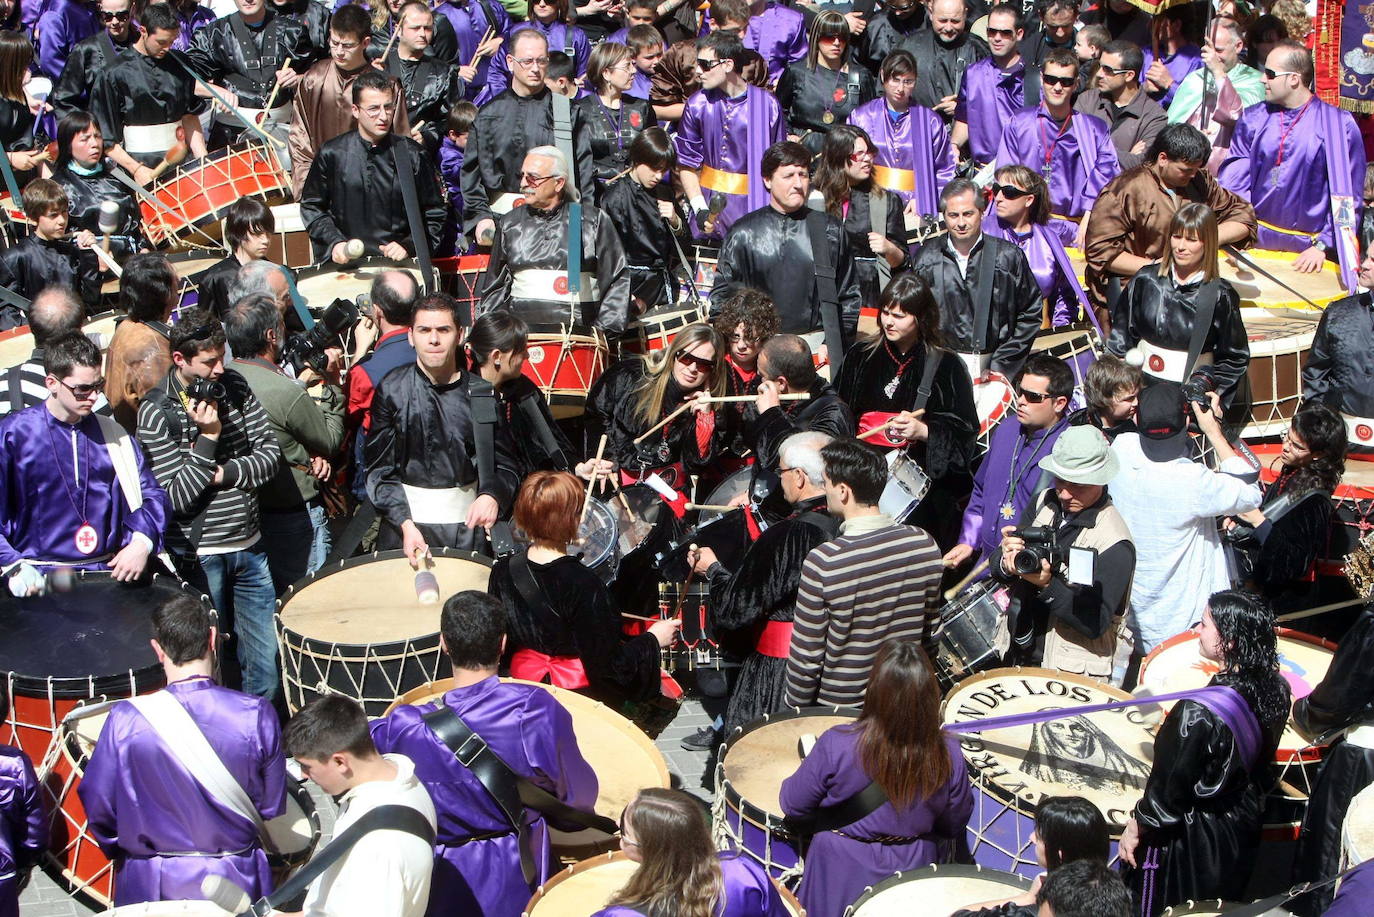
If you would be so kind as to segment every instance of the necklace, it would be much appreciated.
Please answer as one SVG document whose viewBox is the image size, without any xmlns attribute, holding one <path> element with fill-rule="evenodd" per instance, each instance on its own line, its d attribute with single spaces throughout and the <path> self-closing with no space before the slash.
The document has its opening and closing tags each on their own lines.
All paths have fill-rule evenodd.
<svg viewBox="0 0 1374 917">
<path fill-rule="evenodd" d="M 94 527 L 88 523 L 87 506 L 89 491 L 89 482 L 83 487 L 80 475 L 83 466 L 90 475 L 88 456 L 89 439 L 83 436 L 79 459 L 76 442 L 77 436 L 76 428 L 72 426 L 72 460 L 75 483 L 75 489 L 68 481 L 60 466 L 57 448 L 52 437 L 52 427 L 48 426 L 48 442 L 53 455 L 54 463 L 72 507 L 81 522 L 75 533 L 74 542 L 76 549 L 82 554 L 88 556 L 95 552 L 100 542 L 99 536 Z M 80 491 L 79 503 L 75 491 Z"/>
<path fill-rule="evenodd" d="M 890 398 L 894 396 L 904 372 L 914 359 L 919 350 L 913 348 L 912 353 L 903 360 L 899 360 L 893 351 L 890 342 L 884 336 L 883 343 L 885 351 L 891 360 L 898 365 L 896 373 L 883 389 L 885 396 Z"/>
</svg>

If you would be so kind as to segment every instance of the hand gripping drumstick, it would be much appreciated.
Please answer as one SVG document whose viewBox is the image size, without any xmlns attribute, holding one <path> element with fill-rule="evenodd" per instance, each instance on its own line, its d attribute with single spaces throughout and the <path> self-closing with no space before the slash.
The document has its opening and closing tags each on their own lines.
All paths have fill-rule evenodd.
<svg viewBox="0 0 1374 917">
<path fill-rule="evenodd" d="M 416 573 L 414 579 L 414 584 L 417 600 L 424 605 L 436 604 L 439 600 L 439 589 L 437 578 L 431 569 L 433 565 L 432 557 L 427 554 L 422 558 L 423 568 Z"/>
<path fill-rule="evenodd" d="M 671 422 L 691 407 L 696 402 L 693 400 L 688 400 L 680 406 L 642 434 L 633 440 L 633 443 L 637 445 L 654 433 Z"/>
<path fill-rule="evenodd" d="M 951 601 L 966 586 L 989 566 L 989 559 L 984 559 L 977 564 L 970 573 L 945 592 L 943 596 L 946 601 Z"/>
<path fill-rule="evenodd" d="M 883 424 L 857 435 L 856 439 L 865 440 L 875 437 L 880 433 L 884 433 L 891 427 L 892 419 Z M 922 409 L 913 413 L 913 417 L 917 419 L 924 415 L 926 409 Z"/>
<path fill-rule="evenodd" d="M 608 439 L 607 434 L 603 433 L 600 438 L 594 462 L 584 498 L 584 502 L 578 524 L 579 529 L 585 520 L 588 512 L 595 483 L 599 475 L 599 465 L 602 459 Z"/>
<path fill-rule="evenodd" d="M 282 87 L 282 81 L 278 79 L 266 101 L 263 112 L 257 116 L 259 125 L 265 122 L 272 108 L 276 98 Z M 293 58 L 287 57 L 282 65 L 282 69 L 286 69 L 290 68 Z"/>
<path fill-rule="evenodd" d="M 752 402 L 756 400 L 757 395 L 738 395 L 734 396 L 709 396 L 698 400 L 710 403 L 727 403 Z M 784 393 L 776 395 L 780 401 L 795 401 L 808 400 L 813 396 L 808 392 L 800 393 Z"/>
<path fill-rule="evenodd" d="M 153 168 L 149 183 L 155 182 L 159 176 L 169 168 L 183 162 L 187 156 L 189 150 L 185 142 L 177 141 L 165 152 L 162 161 Z"/>
<path fill-rule="evenodd" d="M 394 28 L 382 55 L 377 60 L 384 63 L 391 52 L 398 37 L 399 33 L 400 23 L 398 22 L 392 27 Z"/>
<path fill-rule="evenodd" d="M 494 29 L 489 27 L 485 32 L 481 41 L 479 41 L 475 49 L 472 57 L 467 64 L 468 67 L 475 67 L 480 60 L 487 56 L 482 50 L 483 46 L 494 37 Z"/>
</svg>

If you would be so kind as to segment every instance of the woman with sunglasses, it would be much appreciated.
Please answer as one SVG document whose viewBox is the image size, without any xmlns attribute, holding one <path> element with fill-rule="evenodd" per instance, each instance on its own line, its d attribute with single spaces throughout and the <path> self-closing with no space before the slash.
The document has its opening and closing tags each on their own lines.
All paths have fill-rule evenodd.
<svg viewBox="0 0 1374 917">
<path fill-rule="evenodd" d="M 1170 223 L 1169 236 L 1161 261 L 1143 268 L 1131 279 L 1113 312 L 1107 351 L 1123 357 L 1133 350 L 1140 356 L 1147 383 L 1165 380 L 1181 385 L 1194 376 L 1205 377 L 1207 385 L 1219 392 L 1223 406 L 1235 406 L 1235 414 L 1248 409 L 1249 389 L 1246 377 L 1250 355 L 1247 335 L 1239 309 L 1239 296 L 1230 282 L 1218 276 L 1218 229 L 1214 210 L 1202 203 L 1186 203 L 1177 210 Z M 1210 303 L 1212 316 L 1198 357 L 1192 367 L 1186 365 L 1199 306 Z"/>
<path fill-rule="evenodd" d="M 569 13 L 569 0 L 530 0 L 527 21 L 512 22 L 506 43 L 494 56 L 488 74 L 487 91 L 479 96 L 479 104 L 496 96 L 509 86 L 511 72 L 507 54 L 512 48 L 510 36 L 520 29 L 535 29 L 546 37 L 549 51 L 571 51 L 576 75 L 580 78 L 585 75 L 590 61 L 591 47 L 585 32 L 579 27 L 571 24 L 572 19 Z"/>
<path fill-rule="evenodd" d="M 86 111 L 74 111 L 62 118 L 57 129 L 58 156 L 53 168 L 53 178 L 67 193 L 69 204 L 69 231 L 88 231 L 102 238 L 105 234 L 100 227 L 102 204 L 112 201 L 118 208 L 114 231 L 109 234 L 111 253 L 120 264 L 137 251 L 149 249 L 142 230 L 140 208 L 132 192 L 110 174 L 105 158 L 102 133 L 94 117 Z M 83 257 L 90 257 L 94 269 L 94 254 L 83 253 Z"/>
<path fill-rule="evenodd" d="M 909 254 L 905 240 L 905 228 L 901 199 L 874 182 L 874 144 L 863 128 L 845 124 L 834 127 L 825 137 L 812 188 L 822 195 L 826 212 L 841 220 L 854 264 L 864 307 L 875 307 L 885 278 L 909 267 Z M 885 216 L 880 230 L 873 225 L 873 202 L 879 197 L 885 202 Z"/>
<path fill-rule="evenodd" d="M 594 913 L 591 917 L 787 917 L 789 911 L 768 874 L 750 858 L 735 851 L 716 851 L 702 803 L 679 789 L 649 788 L 641 790 L 622 815 L 620 841 L 625 856 L 640 865 L 627 884 L 612 896 L 608 906 Z"/>
<path fill-rule="evenodd" d="M 984 218 L 984 230 L 990 235 L 1015 242 L 1025 254 L 1044 298 L 1051 325 L 1057 327 L 1080 321 L 1084 315 L 1095 318 L 1060 237 L 1048 228 L 1050 209 L 1047 184 L 1042 176 L 1023 165 L 1012 165 L 997 169 L 994 183 L 987 189 L 994 206 Z"/>
<path fill-rule="evenodd" d="M 785 114 L 789 138 L 799 141 L 814 155 L 820 153 L 824 137 L 837 125 L 843 125 L 852 110 L 877 97 L 877 85 L 872 73 L 852 59 L 850 26 L 842 14 L 829 10 L 817 14 L 810 30 L 808 52 L 804 60 L 790 63 L 778 81 L 777 96 Z"/>
<path fill-rule="evenodd" d="M 649 100 L 628 94 L 636 72 L 633 57 L 625 45 L 612 42 L 598 44 L 591 53 L 587 71 L 587 79 L 593 91 L 576 102 L 588 131 L 596 180 L 603 183 L 629 170 L 628 148 L 643 131 L 658 124 Z"/>
<path fill-rule="evenodd" d="M 896 275 L 879 297 L 879 334 L 851 345 L 840 368 L 836 388 L 842 400 L 851 407 L 861 434 L 882 426 L 887 432 L 865 436 L 865 441 L 880 448 L 903 449 L 924 470 L 932 485 L 912 516 L 904 521 L 923 527 L 945 552 L 956 543 L 961 517 L 959 502 L 972 491 L 971 469 L 979 424 L 969 375 L 957 355 L 943 348 L 940 330 L 940 311 L 928 284 L 916 274 L 909 272 Z M 930 392 L 923 406 L 918 406 L 923 386 Z"/>
</svg>

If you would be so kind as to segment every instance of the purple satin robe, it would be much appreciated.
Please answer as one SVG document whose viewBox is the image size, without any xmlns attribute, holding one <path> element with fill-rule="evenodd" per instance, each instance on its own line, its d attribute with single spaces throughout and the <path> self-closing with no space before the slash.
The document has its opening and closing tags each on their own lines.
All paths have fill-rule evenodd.
<svg viewBox="0 0 1374 917">
<path fill-rule="evenodd" d="M 724 888 L 724 903 L 716 909 L 719 917 L 789 917 L 790 913 L 777 890 L 761 867 L 748 857 L 730 852 L 720 852 L 719 856 Z M 625 905 L 616 905 L 596 911 L 591 917 L 644 917 L 644 912 Z"/>
<path fill-rule="evenodd" d="M 18 890 L 18 872 L 35 864 L 47 842 L 48 833 L 43 804 L 33 765 L 20 749 L 0 744 L 0 917 L 19 917 Z"/>
<path fill-rule="evenodd" d="M 779 104 L 771 92 L 749 84 L 745 95 L 732 99 L 719 90 L 700 90 L 687 99 L 675 141 L 680 168 L 697 170 L 705 165 L 721 171 L 749 175 L 748 195 L 728 195 L 729 199 L 715 222 L 715 233 L 709 238 L 721 240 L 739 217 L 767 204 L 768 194 L 759 171 L 759 162 L 764 151 L 774 143 L 785 139 L 785 121 Z M 708 203 L 717 192 L 702 188 Z"/>
<path fill-rule="evenodd" d="M 173 45 L 173 50 L 186 51 L 192 46 L 196 32 L 203 26 L 216 20 L 216 15 L 206 6 L 197 3 L 187 11 L 173 4 L 173 10 L 181 24 L 179 35 Z"/>
<path fill-rule="evenodd" d="M 457 42 L 457 60 L 465 64 L 473 58 L 479 43 L 489 27 L 494 25 L 495 33 L 501 35 L 507 34 L 510 24 L 509 14 L 500 2 L 487 3 L 496 19 L 494 24 L 489 22 L 487 12 L 480 0 L 466 0 L 461 4 L 442 2 L 435 7 L 435 12 L 446 16 L 453 27 Z M 506 41 L 494 56 L 484 58 L 478 63 L 475 78 L 464 85 L 464 97 L 470 100 L 476 99 L 487 83 L 489 70 L 493 65 L 493 58 L 498 58 L 503 62 L 510 43 Z"/>
<path fill-rule="evenodd" d="M 901 844 L 866 843 L 831 832 L 817 833 L 811 844 L 798 896 L 808 914 L 839 915 L 862 894 L 865 887 L 895 873 L 936 863 L 939 841 L 957 839 L 965 831 L 973 806 L 972 787 L 957 739 L 948 738 L 945 746 L 952 762 L 951 777 L 938 792 L 899 811 L 889 802 L 859 821 L 843 828 L 845 833 L 857 837 L 887 835 L 918 838 L 913 842 Z M 796 817 L 812 816 L 820 806 L 841 802 L 865 788 L 872 778 L 863 771 L 858 754 L 859 732 L 854 726 L 837 726 L 825 732 L 794 774 L 783 781 L 779 798 L 784 814 Z"/>
<path fill-rule="evenodd" d="M 423 715 L 435 710 L 437 705 L 403 706 L 370 727 L 379 752 L 404 754 L 414 762 L 418 779 L 424 784 L 435 804 L 438 821 L 435 864 L 427 914 L 432 916 L 461 914 L 473 917 L 518 917 L 532 892 L 521 872 L 517 838 L 508 820 L 478 781 L 422 721 Z M 590 812 L 598 795 L 598 778 L 579 752 L 571 716 L 546 690 L 528 685 L 502 683 L 494 676 L 470 686 L 449 691 L 442 700 L 513 769 L 570 805 Z M 544 817 L 527 809 L 533 850 L 541 884 L 554 871 Z M 499 837 L 459 844 L 464 837 L 503 832 Z"/>
<path fill-rule="evenodd" d="M 576 77 L 585 76 L 591 50 L 590 44 L 582 28 L 559 21 L 545 24 L 532 20 L 511 23 L 503 47 L 493 56 L 484 87 L 475 100 L 480 107 L 506 89 L 510 83 L 510 69 L 506 58 L 513 48 L 510 36 L 521 29 L 533 29 L 543 33 L 548 42 L 548 52 L 565 52 L 568 47 L 572 48 Z M 476 85 L 481 85 L 480 81 L 474 81 Z"/>
<path fill-rule="evenodd" d="M 1374 860 L 1367 860 L 1352 871 L 1341 883 L 1332 903 L 1323 913 L 1323 917 L 1363 917 L 1369 913 L 1370 900 L 1374 900 Z"/>
<path fill-rule="evenodd" d="M 645 73 L 636 67 L 634 71 L 634 77 L 630 88 L 627 94 L 633 96 L 644 99 L 650 99 L 653 85 L 653 81 L 651 75 Z"/>
<path fill-rule="evenodd" d="M 106 569 L 105 562 L 91 560 L 120 551 L 137 531 L 149 537 L 155 551 L 160 550 L 170 511 L 170 501 L 155 479 L 140 446 L 135 444 L 143 506 L 131 513 L 116 479 L 99 423 L 93 415 L 78 422 L 76 454 L 83 484 L 76 488 L 71 427 L 56 420 L 42 402 L 0 420 L 0 566 L 7 566 L 23 558 L 68 564 L 84 568 Z M 94 528 L 100 541 L 89 555 L 76 548 L 75 537 L 84 520 Z M 84 518 L 79 508 L 84 504 Z"/>
<path fill-rule="evenodd" d="M 1009 417 L 991 431 L 988 452 L 974 476 L 973 490 L 962 521 L 959 543 L 973 546 L 976 551 L 975 559 L 1000 555 L 1001 527 L 1016 523 L 1024 509 L 1031 504 L 1041 475 L 1038 460 L 1050 454 L 1055 442 L 1067 426 L 1063 421 L 1047 429 L 1028 433 L 1014 417 Z M 1011 515 L 1002 514 L 1002 507 L 1010 505 Z"/>
<path fill-rule="evenodd" d="M 64 69 L 67 57 L 75 44 L 102 29 L 96 5 L 75 0 L 50 0 L 39 17 L 34 28 L 37 71 L 56 83 Z"/>
<path fill-rule="evenodd" d="M 1025 63 L 1021 60 L 1007 70 L 1000 69 L 992 58 L 988 57 L 979 60 L 968 67 L 964 74 L 953 119 L 968 124 L 970 154 L 975 163 L 986 164 L 994 159 L 1003 128 L 1014 115 L 1026 110 L 1024 103 L 1024 85 Z"/>
<path fill-rule="evenodd" d="M 1099 118 L 1074 111 L 1063 135 L 1042 103 L 1035 110 L 1019 113 L 1006 124 L 996 156 L 996 167 L 1021 163 L 1045 176 L 1048 158 L 1050 203 L 1053 215 L 1050 224 L 1066 245 L 1072 245 L 1078 229 L 1078 221 L 1091 209 L 1102 189 L 1120 171 L 1117 156 L 1108 125 Z"/>
<path fill-rule="evenodd" d="M 984 231 L 990 235 L 1010 241 L 1018 245 L 1026 255 L 1042 294 L 1049 303 L 1052 325 L 1057 327 L 1073 323 L 1088 306 L 1086 299 L 1080 300 L 1081 289 L 1076 278 L 1067 278 L 1053 250 L 1057 247 L 1067 262 L 1067 254 L 1058 235 L 1046 226 L 1032 225 L 1032 232 L 1024 237 L 1019 236 L 997 217 L 995 207 L 989 205 L 983 220 Z"/>
<path fill-rule="evenodd" d="M 212 873 L 233 880 L 254 899 L 273 890 L 271 875 L 253 823 L 218 802 L 180 762 L 131 703 L 123 702 L 114 705 L 77 791 L 90 820 L 90 830 L 103 851 L 115 861 L 114 905 L 119 906 L 147 901 L 201 899 L 201 880 Z M 283 813 L 286 807 L 286 777 L 277 716 L 267 700 L 219 686 L 203 677 L 170 684 L 167 690 L 185 707 L 232 775 L 267 820 Z M 160 852 L 227 854 L 216 856 L 159 856 Z"/>
<path fill-rule="evenodd" d="M 1353 194 L 1355 226 L 1359 225 L 1366 158 L 1360 133 L 1351 115 L 1314 98 L 1300 121 L 1295 113 L 1261 102 L 1246 109 L 1236 126 L 1227 157 L 1219 170 L 1218 181 L 1223 187 L 1252 202 L 1259 223 L 1257 248 L 1301 252 L 1310 246 L 1313 235 L 1325 243 L 1334 259 L 1336 246 L 1331 214 L 1332 194 Z M 1349 175 L 1329 182 L 1324 143 L 1339 138 L 1346 142 L 1351 167 Z M 1282 165 L 1278 164 L 1279 139 L 1287 128 Z M 1280 232 L 1275 227 L 1297 232 Z"/>
<path fill-rule="evenodd" d="M 742 37 L 744 47 L 757 51 L 767 64 L 769 85 L 774 86 L 789 63 L 802 59 L 808 52 L 808 42 L 803 14 L 796 9 L 774 2 L 769 2 L 762 13 L 751 17 Z"/>
<path fill-rule="evenodd" d="M 1184 78 L 1189 74 L 1203 66 L 1200 47 L 1189 44 L 1181 46 L 1174 55 L 1163 55 L 1160 59 L 1173 79 L 1171 86 L 1162 96 L 1157 97 L 1151 96 L 1164 108 L 1168 108 Z M 1147 45 L 1142 48 L 1144 60 L 1140 76 L 1140 85 L 1145 86 L 1145 75 L 1149 70 L 1154 59 L 1152 48 Z"/>
<path fill-rule="evenodd" d="M 929 109 L 914 104 L 894 122 L 885 98 L 880 97 L 858 107 L 849 114 L 848 123 L 863 128 L 872 139 L 875 146 L 875 165 L 913 171 L 915 190 L 892 189 L 902 200 L 904 205 L 915 199 L 919 213 L 929 215 L 938 213 L 938 198 L 940 190 L 954 175 L 957 164 L 955 151 L 950 141 L 949 130 L 939 116 Z"/>
<path fill-rule="evenodd" d="M 440 171 L 448 192 L 448 204 L 454 220 L 460 225 L 463 206 L 463 199 L 460 181 L 460 176 L 464 155 L 464 148 L 459 147 L 450 137 L 445 136 L 439 146 L 439 161 Z"/>
</svg>

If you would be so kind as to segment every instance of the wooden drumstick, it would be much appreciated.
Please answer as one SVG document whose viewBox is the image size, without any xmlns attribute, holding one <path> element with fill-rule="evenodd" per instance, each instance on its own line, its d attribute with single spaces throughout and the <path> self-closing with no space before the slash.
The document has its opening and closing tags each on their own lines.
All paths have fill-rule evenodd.
<svg viewBox="0 0 1374 917">
<path fill-rule="evenodd" d="M 272 91 L 267 99 L 263 113 L 258 117 L 261 119 L 258 123 L 264 123 L 273 107 L 276 98 L 282 87 L 282 82 L 279 78 L 275 83 Z M 282 65 L 282 69 L 289 69 L 292 63 L 292 58 L 287 57 Z"/>
<path fill-rule="evenodd" d="M 588 513 L 593 490 L 599 473 L 599 467 L 608 439 L 607 434 L 603 433 L 600 438 L 591 473 L 588 481 L 582 509 L 578 525 L 579 529 L 585 520 Z"/>
<path fill-rule="evenodd" d="M 384 63 L 391 52 L 398 37 L 400 25 L 398 21 L 393 27 L 394 28 L 382 55 L 377 60 Z"/>
<path fill-rule="evenodd" d="M 623 489 L 617 488 L 617 497 L 631 522 L 638 521 L 638 518 L 631 507 L 626 497 Z"/>
<path fill-rule="evenodd" d="M 733 396 L 708 396 L 699 400 L 710 403 L 728 403 L 751 402 L 756 401 L 757 395 L 737 395 Z M 808 400 L 813 396 L 808 392 L 801 393 L 785 393 L 777 395 L 779 401 L 795 401 Z"/>
<path fill-rule="evenodd" d="M 651 617 L 634 614 L 622 611 L 620 614 L 623 618 L 650 623 L 657 623 L 665 619 L 658 617 Z"/>
<path fill-rule="evenodd" d="M 187 145 L 183 142 L 177 141 L 165 152 L 162 161 L 153 168 L 150 183 L 156 181 L 159 176 L 169 168 L 179 164 L 184 161 L 188 153 Z"/>
<path fill-rule="evenodd" d="M 699 510 L 711 512 L 728 512 L 740 508 L 740 506 L 731 505 L 709 504 L 702 504 L 687 502 L 684 507 L 688 510 Z"/>
<path fill-rule="evenodd" d="M 860 434 L 855 438 L 862 440 L 866 440 L 875 437 L 881 433 L 886 433 L 891 423 L 885 423 Z"/>
<path fill-rule="evenodd" d="M 970 573 L 945 592 L 943 596 L 946 601 L 950 601 L 966 586 L 989 566 L 989 559 L 984 559 L 977 564 Z"/>
<path fill-rule="evenodd" d="M 695 403 L 693 400 L 689 400 L 665 417 L 632 441 L 637 445 L 678 417 Z"/>
<path fill-rule="evenodd" d="M 486 55 L 482 49 L 494 35 L 494 29 L 489 27 L 475 48 L 474 53 L 467 65 L 469 67 L 475 67 L 479 61 L 483 59 Z"/>
</svg>

